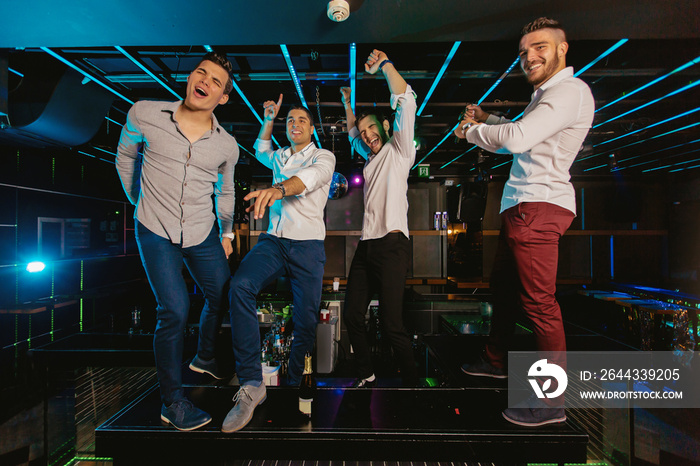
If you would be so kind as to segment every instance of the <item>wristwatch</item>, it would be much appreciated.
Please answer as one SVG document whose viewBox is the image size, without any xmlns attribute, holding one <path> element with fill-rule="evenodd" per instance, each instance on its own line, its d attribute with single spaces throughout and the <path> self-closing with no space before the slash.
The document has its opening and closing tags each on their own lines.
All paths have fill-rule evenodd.
<svg viewBox="0 0 700 466">
<path fill-rule="evenodd" d="M 278 189 L 282 193 L 282 197 L 285 197 L 286 193 L 286 190 L 283 184 L 284 183 L 279 182 L 274 184 L 273 183 L 272 187 Z"/>
<path fill-rule="evenodd" d="M 230 232 L 232 233 L 223 233 L 221 234 L 222 238 L 224 237 L 233 240 L 235 236 L 234 233 Z"/>
</svg>

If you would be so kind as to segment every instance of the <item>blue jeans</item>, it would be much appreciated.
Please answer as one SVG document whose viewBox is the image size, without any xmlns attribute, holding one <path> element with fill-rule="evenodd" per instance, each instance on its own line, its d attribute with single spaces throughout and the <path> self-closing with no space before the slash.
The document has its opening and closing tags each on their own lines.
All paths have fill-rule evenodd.
<svg viewBox="0 0 700 466">
<path fill-rule="evenodd" d="M 166 406 L 177 400 L 184 398 L 182 386 L 182 363 L 184 336 L 190 305 L 188 290 L 182 273 L 183 261 L 198 287 L 202 290 L 205 300 L 200 319 L 198 354 L 203 359 L 214 358 L 215 339 L 220 322 L 221 311 L 225 308 L 225 288 L 230 277 L 230 269 L 215 226 L 203 242 L 195 246 L 185 248 L 153 233 L 141 224 L 136 221 L 136 238 L 144 268 L 157 302 L 157 322 L 154 338 L 154 349 L 157 373 L 160 384 L 161 400 Z"/>
<path fill-rule="evenodd" d="M 289 276 L 293 297 L 293 318 L 294 322 L 293 341 L 288 364 L 288 381 L 291 386 L 299 385 L 303 371 L 305 353 L 312 351 L 314 345 L 321 297 L 325 257 L 324 242 L 320 240 L 290 240 L 262 233 L 255 247 L 246 255 L 232 279 L 229 294 L 233 347 L 236 360 L 236 371 L 241 385 L 250 381 L 259 382 L 263 381 L 260 352 L 261 348 L 259 325 L 257 315 L 256 297 L 260 290 L 276 279 L 284 275 Z"/>
</svg>

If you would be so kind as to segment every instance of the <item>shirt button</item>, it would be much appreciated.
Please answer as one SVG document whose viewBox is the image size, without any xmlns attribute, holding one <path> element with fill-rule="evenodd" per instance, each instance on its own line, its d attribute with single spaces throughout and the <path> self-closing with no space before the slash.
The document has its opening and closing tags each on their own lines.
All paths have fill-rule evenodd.
<svg viewBox="0 0 700 466">
<path fill-rule="evenodd" d="M 185 204 L 184 200 L 182 203 L 181 201 L 181 205 L 185 205 Z"/>
<path fill-rule="evenodd" d="M 184 186 L 187 186 L 187 182 L 184 182 Z"/>
</svg>

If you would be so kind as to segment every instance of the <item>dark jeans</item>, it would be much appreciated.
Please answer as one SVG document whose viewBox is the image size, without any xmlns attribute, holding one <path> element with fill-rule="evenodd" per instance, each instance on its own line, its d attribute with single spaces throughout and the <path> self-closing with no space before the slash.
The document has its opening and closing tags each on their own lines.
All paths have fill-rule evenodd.
<svg viewBox="0 0 700 466">
<path fill-rule="evenodd" d="M 290 385 L 299 385 L 303 371 L 305 353 L 313 351 L 319 314 L 325 259 L 324 241 L 320 240 L 290 240 L 266 234 L 261 234 L 257 243 L 244 258 L 232 279 L 229 292 L 231 321 L 234 354 L 236 358 L 236 371 L 241 385 L 249 381 L 262 382 L 262 378 L 260 333 L 257 312 L 256 297 L 260 290 L 276 279 L 284 275 L 289 276 L 293 297 L 293 341 L 288 364 L 288 381 Z"/>
<path fill-rule="evenodd" d="M 416 376 L 415 364 L 411 347 L 411 342 L 403 326 L 403 300 L 406 276 L 409 266 L 411 242 L 401 233 L 394 232 L 378 239 L 360 241 L 352 261 L 347 284 L 344 311 L 344 320 L 358 367 L 359 377 L 366 378 L 373 374 L 365 317 L 373 295 L 378 292 L 380 318 L 382 335 L 388 339 L 400 367 L 402 378 L 410 383 Z"/>
<path fill-rule="evenodd" d="M 136 238 L 144 268 L 157 302 L 157 322 L 154 339 L 154 349 L 157 373 L 160 384 L 161 400 L 166 406 L 175 401 L 184 398 L 181 369 L 183 352 L 184 336 L 190 305 L 188 291 L 183 275 L 183 261 L 197 285 L 202 290 L 205 300 L 200 319 L 198 354 L 202 359 L 210 359 L 214 357 L 215 339 L 220 321 L 221 312 L 225 307 L 225 289 L 230 277 L 230 271 L 224 251 L 218 237 L 217 228 L 213 227 L 209 235 L 201 244 L 185 248 L 155 234 L 136 221 Z"/>
<path fill-rule="evenodd" d="M 492 328 L 486 350 L 486 357 L 495 367 L 504 367 L 507 356 L 508 343 L 514 331 L 518 313 L 521 309 L 533 325 L 537 350 L 545 352 L 566 352 L 566 343 L 560 308 L 555 298 L 559 240 L 571 224 L 574 214 L 568 210 L 553 204 L 541 202 L 519 204 L 501 213 L 502 225 L 490 283 L 493 300 Z M 565 359 L 551 361 L 566 369 Z"/>
</svg>

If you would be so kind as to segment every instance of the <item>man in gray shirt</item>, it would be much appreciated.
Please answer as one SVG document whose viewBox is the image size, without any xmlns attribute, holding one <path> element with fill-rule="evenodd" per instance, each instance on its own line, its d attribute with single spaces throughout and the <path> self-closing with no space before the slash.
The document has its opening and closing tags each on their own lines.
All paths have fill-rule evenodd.
<svg viewBox="0 0 700 466">
<path fill-rule="evenodd" d="M 154 339 L 154 351 L 162 401 L 161 418 L 180 430 L 193 430 L 211 422 L 211 416 L 193 405 L 185 396 L 182 386 L 181 366 L 183 347 L 183 337 L 190 305 L 187 287 L 182 274 L 183 261 L 206 299 L 200 318 L 200 333 L 197 354 L 190 366 L 192 370 L 219 378 L 214 357 L 214 341 L 218 328 L 220 311 L 225 302 L 225 288 L 230 276 L 227 258 L 232 251 L 234 199 L 234 168 L 239 155 L 238 142 L 219 125 L 213 111 L 218 105 L 227 103 L 231 88 L 231 65 L 223 55 L 208 53 L 188 78 L 185 100 L 176 102 L 139 101 L 131 108 L 121 135 L 117 152 L 116 165 L 124 190 L 130 202 L 135 205 L 135 234 L 144 268 L 157 301 L 157 323 Z M 212 208 L 212 193 L 215 198 L 216 215 Z"/>
</svg>

